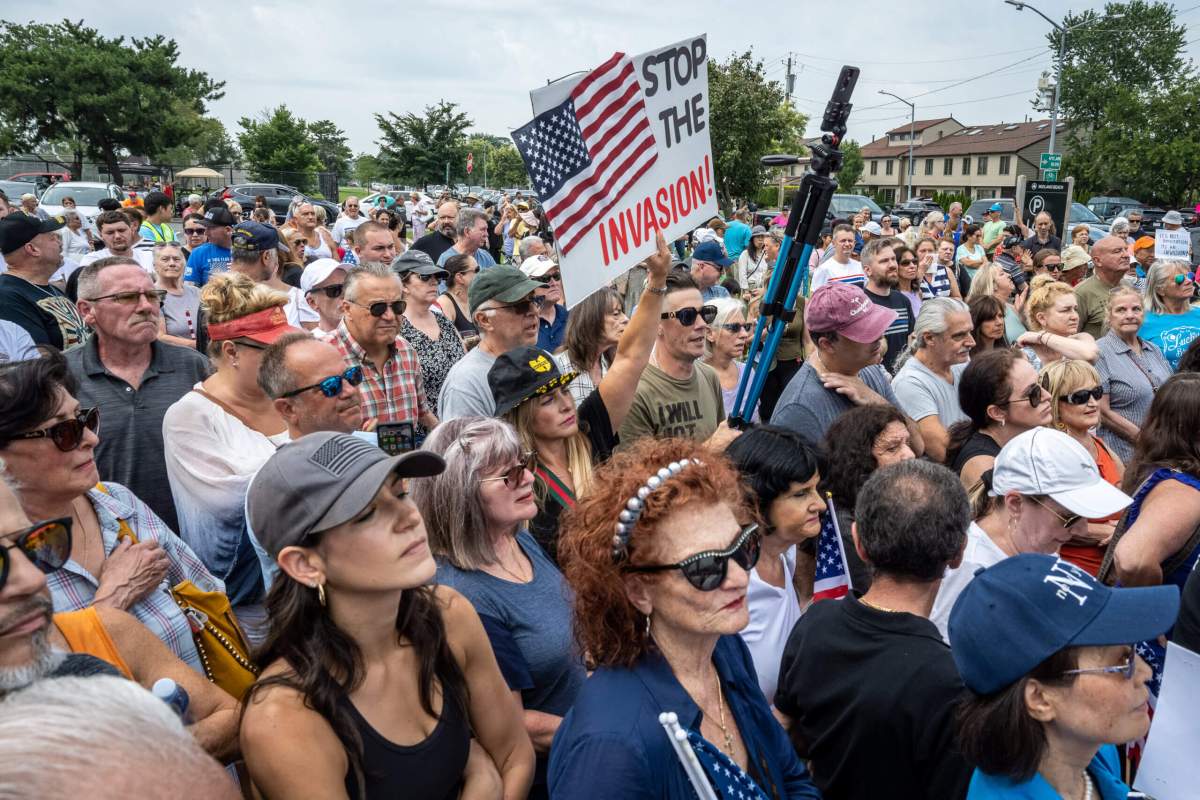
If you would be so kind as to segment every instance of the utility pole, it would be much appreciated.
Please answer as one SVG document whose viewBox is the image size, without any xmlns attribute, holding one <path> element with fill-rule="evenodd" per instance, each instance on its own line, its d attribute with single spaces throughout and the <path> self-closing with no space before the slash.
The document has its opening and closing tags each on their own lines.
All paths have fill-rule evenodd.
<svg viewBox="0 0 1200 800">
<path fill-rule="evenodd" d="M 786 76 L 785 80 L 786 100 L 790 107 L 795 83 L 795 76 L 792 69 L 793 61 L 793 56 L 789 52 L 786 64 Z"/>
<path fill-rule="evenodd" d="M 908 157 L 907 199 L 912 201 L 913 197 L 912 183 L 914 164 L 915 113 L 915 104 L 890 92 L 879 90 L 879 93 L 896 99 L 910 107 L 910 123 Z"/>
</svg>

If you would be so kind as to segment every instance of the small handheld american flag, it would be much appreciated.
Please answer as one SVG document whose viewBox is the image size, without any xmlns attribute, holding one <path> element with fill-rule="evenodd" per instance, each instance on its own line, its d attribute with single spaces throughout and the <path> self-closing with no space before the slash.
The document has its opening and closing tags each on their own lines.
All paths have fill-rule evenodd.
<svg viewBox="0 0 1200 800">
<path fill-rule="evenodd" d="M 562 104 L 546 110 L 511 135 L 524 161 L 529 178 L 536 189 L 562 253 L 568 253 L 621 198 L 624 193 L 657 161 L 657 150 L 642 91 L 631 59 L 623 53 L 616 53 L 579 82 Z"/>
<path fill-rule="evenodd" d="M 827 495 L 827 509 L 823 517 L 816 547 L 816 562 L 813 601 L 817 601 L 844 597 L 852 587 L 841 533 L 838 525 L 836 511 L 831 495 Z"/>
</svg>

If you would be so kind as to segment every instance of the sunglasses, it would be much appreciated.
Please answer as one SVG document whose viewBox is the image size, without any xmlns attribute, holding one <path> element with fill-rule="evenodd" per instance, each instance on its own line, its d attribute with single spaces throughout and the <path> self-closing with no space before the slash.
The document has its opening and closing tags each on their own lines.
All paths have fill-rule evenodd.
<svg viewBox="0 0 1200 800">
<path fill-rule="evenodd" d="M 190 236 L 198 236 L 203 235 L 207 232 L 205 228 L 184 228 L 184 233 Z"/>
<path fill-rule="evenodd" d="M 442 273 L 431 273 L 433 274 L 421 275 L 414 275 L 417 279 L 424 283 L 435 283 L 439 281 L 442 276 Z"/>
<path fill-rule="evenodd" d="M 1138 657 L 1134 648 L 1130 647 L 1127 660 L 1121 664 L 1103 667 L 1075 669 L 1062 672 L 1063 677 L 1075 675 L 1090 674 L 1112 674 L 1121 675 L 1124 679 L 1129 680 L 1133 678 Z"/>
<path fill-rule="evenodd" d="M 1102 387 L 1098 386 L 1091 389 L 1087 389 L 1077 390 L 1059 399 L 1071 405 L 1079 406 L 1086 405 L 1091 398 L 1099 402 L 1104 396 L 1104 391 Z"/>
<path fill-rule="evenodd" d="M 370 315 L 379 319 L 390 309 L 393 313 L 397 317 L 403 314 L 406 308 L 406 302 L 402 300 L 388 302 L 380 301 L 366 305 L 352 301 L 347 301 L 352 304 L 367 309 Z"/>
<path fill-rule="evenodd" d="M 104 300 L 112 300 L 120 305 L 133 306 L 138 304 L 143 297 L 150 303 L 161 307 L 167 294 L 167 290 L 143 290 L 145 291 L 124 292 L 91 298 L 82 298 L 91 302 L 98 302 Z"/>
<path fill-rule="evenodd" d="M 517 463 L 500 476 L 481 479 L 480 483 L 502 480 L 508 489 L 515 490 L 520 486 L 526 471 L 533 471 L 536 465 L 536 452 L 527 450 L 517 462 Z"/>
<path fill-rule="evenodd" d="M 0 545 L 0 591 L 6 584 L 12 563 L 11 550 L 18 549 L 37 567 L 43 572 L 47 574 L 62 567 L 69 559 L 72 540 L 72 519 L 68 517 L 38 523 L 19 532 L 13 545 Z"/>
<path fill-rule="evenodd" d="M 1175 275 L 1173 279 L 1177 286 L 1182 285 L 1185 281 L 1194 282 L 1195 280 L 1195 272 L 1187 272 L 1189 273 Z"/>
<path fill-rule="evenodd" d="M 70 452 L 76 450 L 82 444 L 84 430 L 90 430 L 94 433 L 98 433 L 99 419 L 99 408 L 78 409 L 75 418 L 62 421 L 43 429 L 31 431 L 13 436 L 12 440 L 25 440 L 43 438 L 49 438 L 61 452 Z"/>
<path fill-rule="evenodd" d="M 330 299 L 335 299 L 341 297 L 343 292 L 344 284 L 336 284 L 329 286 L 311 289 L 309 293 L 320 292 Z"/>
<path fill-rule="evenodd" d="M 544 303 L 545 298 L 536 296 L 531 298 L 511 304 L 495 306 L 492 310 L 505 309 L 512 311 L 515 315 L 522 316 L 528 314 L 533 309 L 541 309 Z"/>
<path fill-rule="evenodd" d="M 561 272 L 556 272 L 545 275 L 545 281 L 562 282 Z"/>
<path fill-rule="evenodd" d="M 748 323 L 725 323 L 720 326 L 725 331 L 736 334 L 742 331 L 749 333 L 753 328 L 755 324 L 746 322 Z"/>
<path fill-rule="evenodd" d="M 916 259 L 913 259 L 901 259 L 899 262 L 900 265 L 913 265 L 917 263 Z"/>
<path fill-rule="evenodd" d="M 296 389 L 280 395 L 281 399 L 291 397 L 313 389 L 319 389 L 326 398 L 334 398 L 340 395 L 344 381 L 353 386 L 357 386 L 363 381 L 363 372 L 361 367 L 356 365 L 346 369 L 343 373 L 327 377 L 317 383 Z"/>
<path fill-rule="evenodd" d="M 1018 403 L 1023 401 L 1027 401 L 1032 409 L 1039 407 L 1043 399 L 1043 388 L 1037 383 L 1033 383 L 1018 397 L 994 404 L 1000 406 L 1007 406 L 1013 403 Z"/>
<path fill-rule="evenodd" d="M 665 312 L 660 315 L 660 319 L 666 319 L 675 318 L 682 326 L 689 326 L 693 325 L 698 317 L 702 318 L 706 324 L 710 324 L 714 321 L 718 311 L 717 307 L 712 305 L 705 305 L 699 308 L 691 307 L 682 308 L 672 312 Z"/>
<path fill-rule="evenodd" d="M 756 565 L 761 551 L 761 538 L 758 533 L 758 525 L 750 525 L 742 529 L 737 538 L 728 549 L 717 551 L 705 551 L 689 557 L 675 564 L 630 566 L 627 571 L 637 573 L 653 573 L 678 569 L 686 580 L 697 590 L 706 592 L 718 589 L 726 578 L 729 560 L 733 559 L 742 569 L 748 572 Z"/>
<path fill-rule="evenodd" d="M 1030 495 L 1031 500 L 1052 514 L 1061 524 L 1064 529 L 1072 526 L 1083 517 L 1077 514 L 1070 514 L 1065 516 L 1049 506 L 1044 502 Z"/>
</svg>

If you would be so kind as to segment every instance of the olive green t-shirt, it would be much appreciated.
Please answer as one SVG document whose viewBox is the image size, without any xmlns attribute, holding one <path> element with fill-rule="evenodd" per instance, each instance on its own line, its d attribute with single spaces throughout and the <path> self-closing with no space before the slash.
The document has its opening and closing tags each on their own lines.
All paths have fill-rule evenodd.
<svg viewBox="0 0 1200 800">
<path fill-rule="evenodd" d="M 1111 289 L 1096 277 L 1092 276 L 1079 283 L 1074 289 L 1078 305 L 1079 325 L 1079 330 L 1090 334 L 1096 339 L 1100 339 L 1103 334 L 1103 328 L 1106 318 Z"/>
<path fill-rule="evenodd" d="M 620 449 L 645 436 L 690 438 L 700 442 L 707 440 L 725 417 L 720 384 L 717 374 L 707 365 L 697 361 L 691 376 L 684 380 L 677 380 L 653 365 L 647 366 L 640 379 L 631 408 L 619 431 Z"/>
</svg>

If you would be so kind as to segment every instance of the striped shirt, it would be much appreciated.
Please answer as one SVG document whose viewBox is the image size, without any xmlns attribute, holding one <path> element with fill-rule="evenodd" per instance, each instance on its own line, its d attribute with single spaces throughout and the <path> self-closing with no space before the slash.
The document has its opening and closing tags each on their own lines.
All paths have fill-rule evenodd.
<svg viewBox="0 0 1200 800">
<path fill-rule="evenodd" d="M 939 262 L 934 262 L 932 277 L 928 273 L 922 285 L 922 299 L 931 299 L 935 297 L 948 297 L 951 293 L 951 286 L 947 268 Z"/>
<path fill-rule="evenodd" d="M 384 365 L 376 365 L 352 336 L 343 321 L 336 330 L 331 341 L 339 350 L 347 366 L 361 366 L 364 378 L 359 388 L 363 420 L 375 418 L 380 423 L 418 422 L 418 418 L 429 410 L 421 369 L 415 350 L 402 336 L 397 336 Z"/>
<path fill-rule="evenodd" d="M 1101 384 L 1109 401 L 1110 409 L 1139 427 L 1143 424 L 1156 391 L 1172 374 L 1171 367 L 1160 349 L 1152 343 L 1140 338 L 1141 352 L 1137 353 L 1114 333 L 1110 332 L 1097 340 L 1099 356 L 1096 367 L 1101 377 Z M 1133 455 L 1133 444 L 1101 424 L 1098 435 L 1109 449 L 1127 463 Z"/>
<path fill-rule="evenodd" d="M 208 591 L 225 591 L 222 582 L 211 574 L 191 549 L 156 515 L 122 484 L 105 482 L 108 495 L 93 488 L 87 495 L 99 520 L 106 559 L 118 544 L 119 520 L 125 520 L 140 541 L 157 541 L 169 559 L 167 574 L 159 587 L 127 609 L 171 650 L 177 657 L 202 674 L 203 669 L 195 647 L 190 625 L 168 590 L 184 580 L 190 580 L 200 589 Z M 55 612 L 75 611 L 92 605 L 100 582 L 72 558 L 62 568 L 47 574 Z"/>
</svg>

